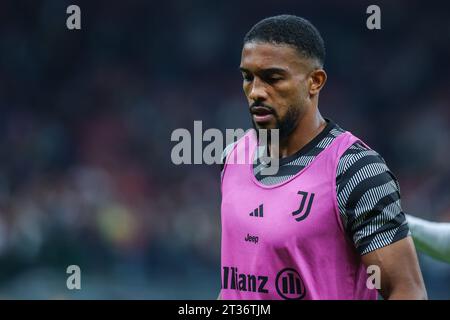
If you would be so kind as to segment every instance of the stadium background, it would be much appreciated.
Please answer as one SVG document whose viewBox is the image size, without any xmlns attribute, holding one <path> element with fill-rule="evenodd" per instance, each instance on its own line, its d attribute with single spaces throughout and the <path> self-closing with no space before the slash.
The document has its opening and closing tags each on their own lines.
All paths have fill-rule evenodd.
<svg viewBox="0 0 450 320">
<path fill-rule="evenodd" d="M 370 31 L 365 27 L 367 1 L 345 1 L 345 5 L 330 1 L 136 1 L 7 1 L 0 3 L 0 298 L 65 299 L 80 298 L 215 299 L 220 286 L 220 207 L 219 170 L 218 166 L 174 166 L 170 160 L 170 133 L 177 128 L 193 129 L 193 120 L 203 120 L 203 128 L 248 128 L 250 123 L 238 68 L 242 39 L 246 31 L 262 17 L 283 13 L 299 14 L 311 20 L 323 34 L 327 48 L 326 69 L 330 78 L 319 99 L 322 113 L 356 134 L 381 153 L 400 181 L 405 212 L 436 221 L 450 221 L 450 62 L 450 11 L 443 1 L 377 1 L 382 11 L 382 30 Z M 420 260 L 430 299 L 450 299 L 450 266 L 421 255 Z M 66 287 L 66 266 L 78 264 L 82 271 L 82 290 L 69 292 Z M 66 30 L 66 7 L 71 4 L 80 5 L 82 14 L 82 31 Z"/>
</svg>

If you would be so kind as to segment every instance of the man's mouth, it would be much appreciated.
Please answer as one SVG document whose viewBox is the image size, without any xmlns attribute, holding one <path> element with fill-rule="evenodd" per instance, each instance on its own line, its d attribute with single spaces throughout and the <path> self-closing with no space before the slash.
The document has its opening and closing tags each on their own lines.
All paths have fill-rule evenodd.
<svg viewBox="0 0 450 320">
<path fill-rule="evenodd" d="M 266 123 L 270 121 L 274 118 L 274 114 L 272 110 L 266 107 L 262 106 L 253 106 L 255 107 L 251 107 L 250 111 L 253 116 L 254 121 L 258 123 Z"/>
</svg>

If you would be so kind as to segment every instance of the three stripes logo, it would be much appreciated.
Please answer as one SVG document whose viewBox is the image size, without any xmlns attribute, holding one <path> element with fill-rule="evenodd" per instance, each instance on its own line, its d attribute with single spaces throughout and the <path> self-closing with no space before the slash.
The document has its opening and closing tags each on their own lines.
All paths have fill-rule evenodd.
<svg viewBox="0 0 450 320">
<path fill-rule="evenodd" d="M 286 268 L 278 272 L 275 283 L 278 295 L 284 299 L 289 300 L 299 300 L 304 298 L 306 294 L 306 289 L 302 280 L 299 274 L 295 269 L 291 268 Z"/>
<path fill-rule="evenodd" d="M 262 218 L 264 213 L 263 212 L 263 204 L 260 204 L 258 208 L 254 209 L 254 211 L 253 211 L 248 215 L 256 217 L 260 217 Z"/>
<path fill-rule="evenodd" d="M 308 203 L 305 211 L 305 206 L 308 196 L 308 192 L 300 191 L 298 191 L 298 194 L 301 195 L 301 200 L 299 209 L 291 213 L 294 217 L 297 216 L 295 219 L 297 221 L 301 221 L 303 220 L 309 215 L 314 198 L 315 194 L 314 193 L 310 193 Z"/>
</svg>

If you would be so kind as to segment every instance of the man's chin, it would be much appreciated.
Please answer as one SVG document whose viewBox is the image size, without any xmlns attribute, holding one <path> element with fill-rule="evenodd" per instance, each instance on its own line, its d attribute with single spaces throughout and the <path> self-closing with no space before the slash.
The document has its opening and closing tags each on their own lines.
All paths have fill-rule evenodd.
<svg viewBox="0 0 450 320">
<path fill-rule="evenodd" d="M 252 124 L 253 122 L 253 128 L 256 130 L 262 129 L 267 130 L 277 129 L 276 124 L 274 124 L 270 122 L 255 122 L 253 119 Z"/>
<path fill-rule="evenodd" d="M 260 132 L 264 132 L 266 131 L 268 135 L 270 135 L 272 130 L 277 129 L 270 126 L 254 126 L 254 128 L 255 130 Z"/>
</svg>

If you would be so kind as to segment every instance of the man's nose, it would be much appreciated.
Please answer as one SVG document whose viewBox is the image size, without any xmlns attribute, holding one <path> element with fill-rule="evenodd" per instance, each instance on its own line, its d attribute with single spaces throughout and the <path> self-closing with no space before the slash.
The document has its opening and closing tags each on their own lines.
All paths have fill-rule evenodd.
<svg viewBox="0 0 450 320">
<path fill-rule="evenodd" d="M 267 94 L 266 89 L 264 83 L 260 80 L 256 78 L 255 78 L 251 86 L 251 88 L 249 94 L 249 99 L 253 100 L 254 101 L 263 101 L 267 99 Z"/>
</svg>

